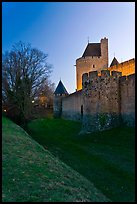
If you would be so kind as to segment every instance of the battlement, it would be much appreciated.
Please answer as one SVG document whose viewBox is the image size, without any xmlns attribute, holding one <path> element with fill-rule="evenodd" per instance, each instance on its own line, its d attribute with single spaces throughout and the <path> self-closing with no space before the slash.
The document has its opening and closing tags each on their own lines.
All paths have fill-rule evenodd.
<svg viewBox="0 0 137 204">
<path fill-rule="evenodd" d="M 135 74 L 133 74 L 126 76 L 121 76 L 119 79 L 121 84 L 122 83 L 130 83 L 131 81 L 135 81 Z"/>
<path fill-rule="evenodd" d="M 110 70 L 101 70 L 101 73 L 96 71 L 93 71 L 88 73 L 84 73 L 82 76 L 82 84 L 84 89 L 85 85 L 89 84 L 91 82 L 96 81 L 98 84 L 98 81 L 105 79 L 118 79 L 118 81 L 120 81 L 122 83 L 126 82 L 125 83 L 132 81 L 130 80 L 134 81 L 135 79 L 135 74 L 133 74 L 126 76 L 122 76 L 122 72 L 116 71 L 111 71 L 110 73 Z"/>
<path fill-rule="evenodd" d="M 135 73 L 135 59 L 134 58 L 129 60 L 128 60 L 124 62 L 118 64 L 107 68 L 108 70 L 112 71 L 116 70 L 114 71 L 118 71 L 122 72 L 122 76 L 127 75 L 125 76 L 130 75 Z"/>
<path fill-rule="evenodd" d="M 88 73 L 84 73 L 82 76 L 82 84 L 84 87 L 86 83 L 86 85 L 92 81 L 92 82 L 95 81 L 100 81 L 100 79 L 102 80 L 106 78 L 110 78 L 112 79 L 112 78 L 116 79 L 117 78 L 122 77 L 122 73 L 118 71 L 111 71 L 110 73 L 110 70 L 101 70 L 101 73 L 96 71 L 93 71 Z"/>
<path fill-rule="evenodd" d="M 111 68 L 109 69 L 114 69 L 120 66 L 129 66 L 129 64 L 131 64 L 135 63 L 135 59 L 134 58 L 129 60 L 128 60 L 120 63 L 116 65 L 110 67 L 107 69 Z"/>
<path fill-rule="evenodd" d="M 134 125 L 134 121 L 135 97 L 135 74 L 133 74 L 126 76 L 122 76 L 122 72 L 116 71 L 105 70 L 101 70 L 101 72 L 93 71 L 88 73 L 84 73 L 82 76 L 82 82 L 83 104 L 83 108 L 84 106 L 83 113 L 84 111 L 83 127 L 84 129 L 89 131 L 100 130 L 106 129 L 110 127 L 114 127 L 116 124 L 118 125 L 122 119 L 124 123 L 131 125 Z M 104 119 L 104 123 L 102 126 L 102 120 L 102 116 Z"/>
<path fill-rule="evenodd" d="M 131 63 L 135 63 L 135 58 L 132 58 L 132 59 L 122 62 L 115 66 L 123 65 L 127 65 Z"/>
</svg>

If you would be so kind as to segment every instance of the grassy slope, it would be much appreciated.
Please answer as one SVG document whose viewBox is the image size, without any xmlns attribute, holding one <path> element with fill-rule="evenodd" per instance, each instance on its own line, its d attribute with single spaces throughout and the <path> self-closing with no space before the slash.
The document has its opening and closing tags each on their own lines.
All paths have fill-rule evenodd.
<svg viewBox="0 0 137 204">
<path fill-rule="evenodd" d="M 94 182 L 95 186 L 99 189 L 108 197 L 113 201 L 126 201 L 134 201 L 135 194 L 135 190 L 134 186 L 135 182 L 134 161 L 134 157 L 135 153 L 134 146 L 135 133 L 133 128 L 122 127 L 98 133 L 91 134 L 87 135 L 78 135 L 81 127 L 80 123 L 71 121 L 47 119 L 39 119 L 31 122 L 28 127 L 29 131 L 33 138 L 45 147 L 49 149 L 53 154 L 57 156 L 63 161 L 74 169 L 79 172 L 92 182 Z"/>
<path fill-rule="evenodd" d="M 78 173 L 53 156 L 48 150 L 46 150 L 40 145 L 28 136 L 23 129 L 13 123 L 9 120 L 3 117 L 2 122 L 3 125 L 2 130 L 3 141 L 2 148 L 3 157 L 2 168 L 2 187 L 3 195 L 2 193 L 3 202 L 34 202 L 56 202 L 63 201 L 61 202 L 88 201 L 95 201 L 93 202 L 102 201 L 108 201 L 108 199 L 99 191 L 94 187 L 94 185 Z"/>
</svg>

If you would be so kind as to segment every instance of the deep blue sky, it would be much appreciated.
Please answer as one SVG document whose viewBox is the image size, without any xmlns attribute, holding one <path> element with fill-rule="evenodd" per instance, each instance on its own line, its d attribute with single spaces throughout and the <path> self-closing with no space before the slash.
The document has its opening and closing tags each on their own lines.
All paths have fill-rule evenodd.
<svg viewBox="0 0 137 204">
<path fill-rule="evenodd" d="M 115 56 L 119 62 L 125 61 L 135 57 L 135 2 L 2 2 L 2 51 L 4 52 L 11 49 L 12 45 L 20 40 L 27 43 L 31 43 L 32 47 L 36 47 L 48 54 L 48 63 L 53 64 L 53 72 L 51 78 L 52 81 L 57 85 L 61 77 L 61 79 L 69 93 L 75 92 L 76 87 L 76 74 L 75 69 L 76 59 L 82 56 L 87 44 L 89 36 L 89 42 L 95 43 L 99 43 L 101 38 L 107 37 L 109 45 L 109 64 L 110 64 L 115 54 Z"/>
</svg>

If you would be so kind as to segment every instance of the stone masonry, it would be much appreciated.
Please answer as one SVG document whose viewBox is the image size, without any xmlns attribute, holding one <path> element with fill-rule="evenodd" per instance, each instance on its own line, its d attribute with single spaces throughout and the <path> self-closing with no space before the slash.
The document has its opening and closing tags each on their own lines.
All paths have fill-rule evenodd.
<svg viewBox="0 0 137 204">
<path fill-rule="evenodd" d="M 76 60 L 76 65 L 77 91 L 71 94 L 62 94 L 58 93 L 54 94 L 54 113 L 55 117 L 61 117 L 67 119 L 81 121 L 82 123 L 82 132 L 89 132 L 100 131 L 108 129 L 124 124 L 128 126 L 135 126 L 135 59 L 131 59 L 127 61 L 108 67 L 108 39 L 103 38 L 100 43 L 92 43 L 88 45 L 82 57 Z"/>
<path fill-rule="evenodd" d="M 135 78 L 135 74 L 131 75 L 127 77 L 123 77 L 121 72 L 112 71 L 110 76 L 110 70 L 101 70 L 101 76 L 98 76 L 97 71 L 87 73 L 83 74 L 82 81 L 83 86 L 82 90 L 83 94 L 83 132 L 90 132 L 99 131 L 112 128 L 117 126 L 122 123 L 126 123 L 127 125 L 134 126 L 135 118 L 135 81 L 134 83 Z"/>
<path fill-rule="evenodd" d="M 99 131 L 107 129 L 118 126 L 118 125 L 123 124 L 130 126 L 135 126 L 135 73 L 127 76 L 122 76 L 122 72 L 106 70 L 101 70 L 101 75 L 96 71 L 92 71 L 88 73 L 84 73 L 82 76 L 82 90 L 73 93 L 67 96 L 54 96 L 54 110 L 56 113 L 56 117 L 61 117 L 67 119 L 76 120 L 82 122 L 82 131 L 87 132 Z"/>
<path fill-rule="evenodd" d="M 100 71 L 100 70 L 108 67 L 108 39 L 106 38 L 102 39 L 101 38 L 100 44 L 100 48 L 101 52 L 99 56 L 99 53 L 98 56 L 89 56 L 78 58 L 76 61 L 76 75 L 77 87 L 77 91 L 82 89 L 82 75 L 87 72 L 94 71 Z"/>
</svg>

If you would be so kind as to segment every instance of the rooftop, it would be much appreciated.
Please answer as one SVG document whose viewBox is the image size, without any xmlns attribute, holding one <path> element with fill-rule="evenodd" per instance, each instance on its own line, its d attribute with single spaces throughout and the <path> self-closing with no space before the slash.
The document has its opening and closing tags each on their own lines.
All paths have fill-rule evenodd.
<svg viewBox="0 0 137 204">
<path fill-rule="evenodd" d="M 61 80 L 60 80 L 54 93 L 55 94 L 64 94 L 68 95 L 68 93 Z"/>
<path fill-rule="evenodd" d="M 82 57 L 93 56 L 101 56 L 101 44 L 99 43 L 88 43 L 88 44 L 82 56 Z"/>
<path fill-rule="evenodd" d="M 116 65 L 120 64 L 119 63 L 115 57 L 114 57 L 110 65 L 110 67 Z"/>
</svg>

